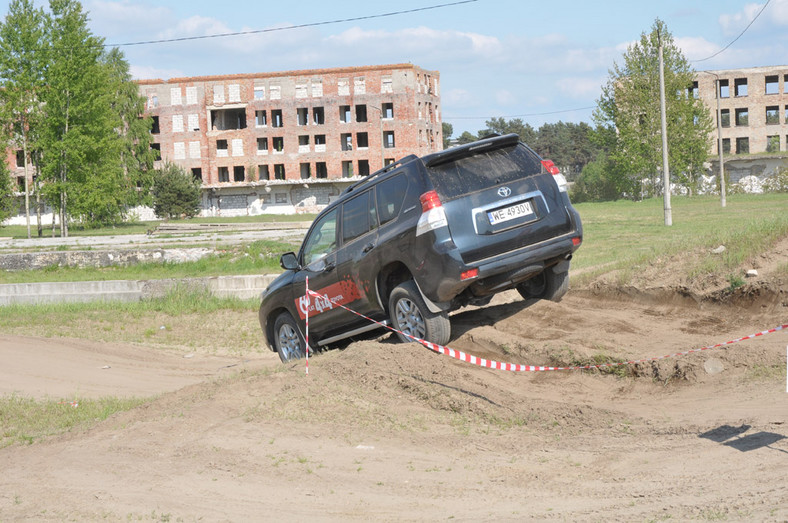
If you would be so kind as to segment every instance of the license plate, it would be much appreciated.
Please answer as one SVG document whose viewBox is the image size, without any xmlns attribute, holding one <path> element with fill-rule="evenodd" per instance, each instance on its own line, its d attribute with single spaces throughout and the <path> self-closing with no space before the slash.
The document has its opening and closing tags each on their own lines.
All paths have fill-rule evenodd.
<svg viewBox="0 0 788 523">
<path fill-rule="evenodd" d="M 528 215 L 533 214 L 533 210 L 530 202 L 523 202 L 506 208 L 488 212 L 488 217 L 491 224 L 493 225 L 497 224 Z"/>
</svg>

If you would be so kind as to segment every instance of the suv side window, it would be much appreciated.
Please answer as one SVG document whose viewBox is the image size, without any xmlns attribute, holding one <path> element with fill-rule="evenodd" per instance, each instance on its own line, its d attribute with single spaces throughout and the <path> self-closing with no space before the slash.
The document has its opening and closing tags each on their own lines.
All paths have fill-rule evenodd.
<svg viewBox="0 0 788 523">
<path fill-rule="evenodd" d="M 362 194 L 350 200 L 343 204 L 342 224 L 343 242 L 346 243 L 366 233 L 371 229 L 370 222 L 370 197 L 371 191 L 367 191 Z"/>
<path fill-rule="evenodd" d="M 324 257 L 336 248 L 337 227 L 337 214 L 338 208 L 335 208 L 321 218 L 312 230 L 309 236 L 304 243 L 303 258 L 303 265 L 308 265 Z"/>
<path fill-rule="evenodd" d="M 407 190 L 407 179 L 404 174 L 400 174 L 378 184 L 376 189 L 377 197 L 377 210 L 381 226 L 398 216 Z"/>
</svg>

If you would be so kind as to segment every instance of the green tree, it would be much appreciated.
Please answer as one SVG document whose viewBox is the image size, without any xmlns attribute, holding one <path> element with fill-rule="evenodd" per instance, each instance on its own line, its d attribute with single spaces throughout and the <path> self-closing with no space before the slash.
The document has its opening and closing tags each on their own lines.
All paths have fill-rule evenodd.
<svg viewBox="0 0 788 523">
<path fill-rule="evenodd" d="M 479 139 L 478 138 L 478 137 L 468 131 L 464 131 L 457 139 L 457 143 L 461 145 L 464 144 L 473 142 Z"/>
<path fill-rule="evenodd" d="M 3 107 L 2 114 L 3 126 L 11 132 L 10 145 L 23 151 L 25 173 L 24 177 L 25 211 L 27 222 L 27 234 L 30 239 L 30 174 L 31 154 L 35 146 L 35 138 L 42 112 L 39 96 L 43 83 L 43 74 L 45 65 L 43 49 L 45 45 L 45 26 L 46 16 L 43 10 L 34 7 L 32 0 L 14 0 L 10 3 L 8 14 L 0 26 L 0 103 Z"/>
<path fill-rule="evenodd" d="M 8 167 L 5 162 L 0 162 L 0 227 L 4 221 L 14 214 L 16 210 L 16 200 L 14 196 L 14 191 L 13 184 L 9 175 Z M 0 146 L 3 144 L 0 141 Z"/>
<path fill-rule="evenodd" d="M 87 26 L 88 18 L 80 3 L 74 0 L 50 0 L 48 64 L 45 75 L 45 87 L 41 96 L 46 112 L 41 134 L 42 174 L 47 183 L 42 190 L 52 206 L 59 209 L 61 236 L 68 236 L 68 224 L 72 217 L 86 224 L 118 222 L 122 219 L 128 199 L 122 154 L 124 148 L 123 127 L 117 108 L 112 105 L 118 102 L 111 69 L 106 62 L 103 49 L 103 39 L 93 36 Z"/>
<path fill-rule="evenodd" d="M 512 119 L 508 121 L 501 117 L 495 117 L 485 122 L 486 128 L 478 132 L 479 139 L 487 135 L 494 134 L 502 135 L 507 134 L 514 133 L 519 135 L 521 141 L 532 146 L 536 139 L 536 132 L 530 124 L 526 124 L 519 118 Z"/>
<path fill-rule="evenodd" d="M 642 33 L 640 40 L 629 47 L 623 58 L 623 64 L 614 64 L 592 117 L 598 126 L 595 135 L 600 145 L 609 152 L 609 160 L 614 167 L 611 181 L 621 196 L 635 198 L 646 195 L 651 196 L 661 193 L 662 140 L 661 133 L 658 48 L 663 45 L 669 163 L 674 180 L 693 188 L 699 178 L 703 161 L 708 157 L 710 147 L 711 117 L 692 89 L 693 71 L 662 20 L 656 19 L 649 33 Z M 642 184 L 644 179 L 651 183 Z"/>
<path fill-rule="evenodd" d="M 443 149 L 448 149 L 453 131 L 453 125 L 446 122 L 442 122 Z"/>
<path fill-rule="evenodd" d="M 157 216 L 165 218 L 176 218 L 181 216 L 192 217 L 198 213 L 200 208 L 200 192 L 201 182 L 177 165 L 167 162 L 156 174 L 153 186 L 153 207 Z"/>
<path fill-rule="evenodd" d="M 591 140 L 591 127 L 585 123 L 565 123 L 560 121 L 556 123 L 542 125 L 537 131 L 535 143 L 531 144 L 538 154 L 553 161 L 569 179 L 574 179 L 583 169 L 589 163 L 598 155 L 599 149 Z"/>
</svg>

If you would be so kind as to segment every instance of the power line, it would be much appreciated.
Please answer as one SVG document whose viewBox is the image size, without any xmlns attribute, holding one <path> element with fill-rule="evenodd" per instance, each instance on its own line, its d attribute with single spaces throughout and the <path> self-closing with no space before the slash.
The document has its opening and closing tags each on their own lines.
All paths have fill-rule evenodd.
<svg viewBox="0 0 788 523">
<path fill-rule="evenodd" d="M 134 42 L 129 42 L 117 44 L 105 44 L 105 47 L 122 47 L 176 42 L 218 38 L 258 34 L 312 27 L 367 20 L 407 14 L 477 2 L 478 0 L 462 0 L 453 2 L 424 7 L 372 15 L 318 22 L 301 24 L 284 27 L 273 28 L 226 33 L 207 35 L 175 38 Z"/>
<path fill-rule="evenodd" d="M 715 57 L 725 51 L 739 39 L 752 25 L 756 21 L 766 8 L 769 4 L 771 0 L 766 0 L 766 2 L 762 8 L 738 36 L 729 43 L 723 48 L 717 52 L 708 57 L 702 59 L 696 60 L 691 61 L 693 62 L 700 62 L 708 60 Z"/>
</svg>

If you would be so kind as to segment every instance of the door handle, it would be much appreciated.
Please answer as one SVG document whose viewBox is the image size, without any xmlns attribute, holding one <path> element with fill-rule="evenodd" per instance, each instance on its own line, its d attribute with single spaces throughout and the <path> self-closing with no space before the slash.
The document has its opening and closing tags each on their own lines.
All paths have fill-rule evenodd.
<svg viewBox="0 0 788 523">
<path fill-rule="evenodd" d="M 374 243 L 370 243 L 366 245 L 365 245 L 363 249 L 363 252 L 366 253 L 370 251 L 375 247 Z"/>
<path fill-rule="evenodd" d="M 323 270 L 325 271 L 323 272 L 332 272 L 335 267 L 334 263 L 330 262 L 327 262 L 325 266 Z"/>
</svg>

